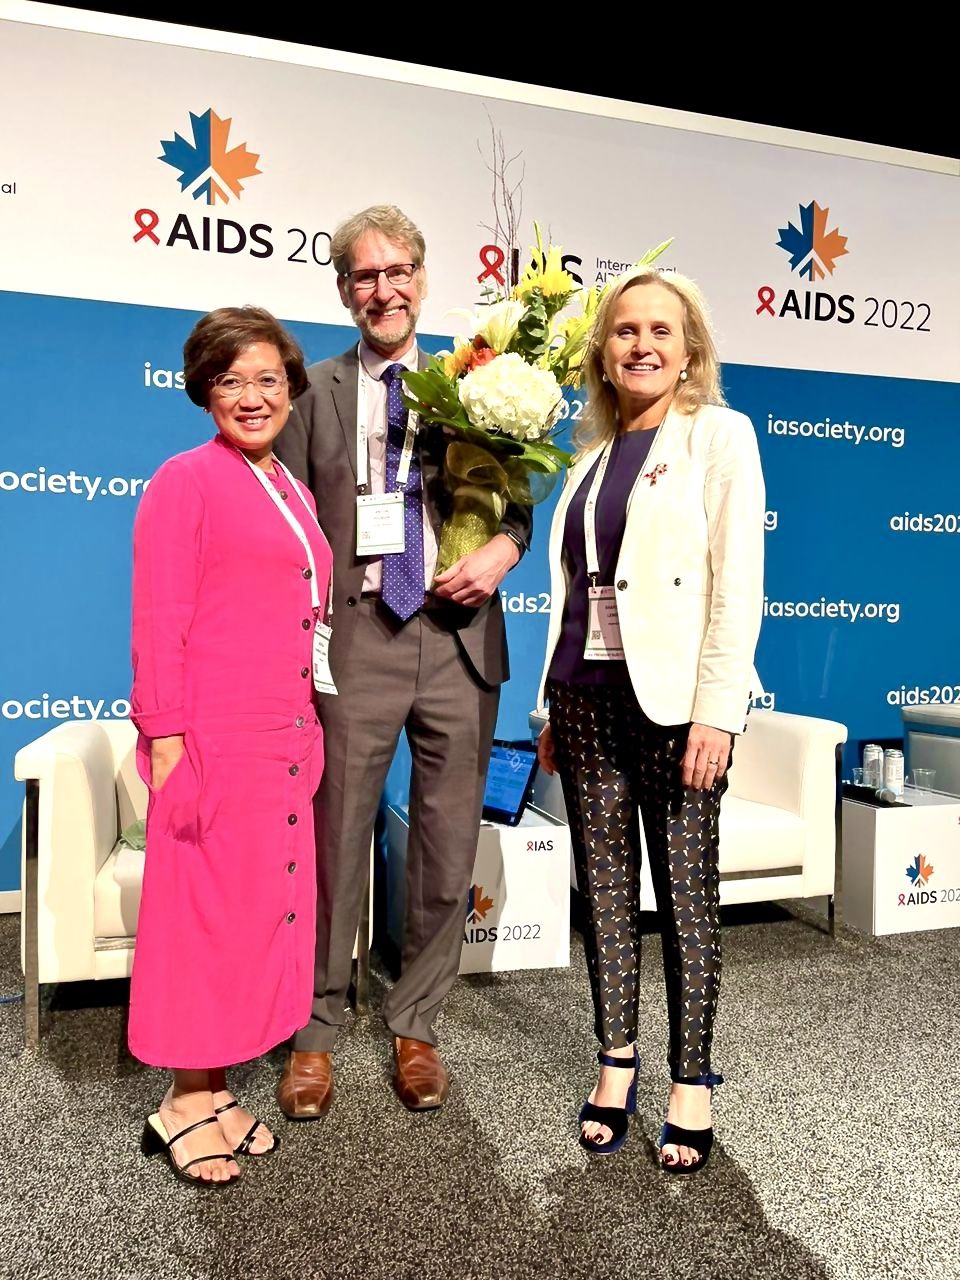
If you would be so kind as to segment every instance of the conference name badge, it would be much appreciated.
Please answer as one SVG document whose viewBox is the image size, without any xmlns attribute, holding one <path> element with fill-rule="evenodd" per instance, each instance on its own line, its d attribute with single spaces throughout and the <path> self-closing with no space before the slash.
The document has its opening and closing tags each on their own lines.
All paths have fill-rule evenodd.
<svg viewBox="0 0 960 1280">
<path fill-rule="evenodd" d="M 332 629 L 330 625 L 318 619 L 314 629 L 312 651 L 313 683 L 318 692 L 337 696 L 338 691 L 333 680 L 329 662 L 329 647 L 332 634 Z"/>
<path fill-rule="evenodd" d="M 591 586 L 588 590 L 588 607 L 587 636 L 583 658 L 593 660 L 619 660 L 624 658 L 620 627 L 614 586 Z"/>
<path fill-rule="evenodd" d="M 397 491 L 387 494 L 366 494 L 357 496 L 357 541 L 356 552 L 358 556 L 369 556 L 404 552 L 405 546 L 404 517 L 404 493 Z"/>
</svg>

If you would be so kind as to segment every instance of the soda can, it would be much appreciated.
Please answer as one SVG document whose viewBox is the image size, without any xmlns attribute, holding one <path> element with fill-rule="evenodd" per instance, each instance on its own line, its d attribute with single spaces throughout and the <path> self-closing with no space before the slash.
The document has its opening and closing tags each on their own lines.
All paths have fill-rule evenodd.
<svg viewBox="0 0 960 1280">
<path fill-rule="evenodd" d="M 863 784 L 875 790 L 881 789 L 883 779 L 883 749 L 877 744 L 870 743 L 865 745 L 863 752 Z"/>
<path fill-rule="evenodd" d="M 883 775 L 882 784 L 884 788 L 892 791 L 898 796 L 902 795 L 904 788 L 904 762 L 903 753 L 897 749 L 886 749 L 883 755 Z"/>
</svg>

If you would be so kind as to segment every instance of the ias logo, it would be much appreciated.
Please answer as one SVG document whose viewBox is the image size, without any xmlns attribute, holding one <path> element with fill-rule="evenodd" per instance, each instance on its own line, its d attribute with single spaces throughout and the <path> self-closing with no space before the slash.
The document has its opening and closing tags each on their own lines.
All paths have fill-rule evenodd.
<svg viewBox="0 0 960 1280">
<path fill-rule="evenodd" d="M 915 888 L 924 888 L 934 873 L 934 868 L 926 859 L 924 855 L 918 854 L 912 863 L 906 869 L 906 874 Z"/>
<path fill-rule="evenodd" d="M 483 887 L 474 884 L 470 886 L 467 908 L 467 921 L 471 924 L 476 924 L 483 920 L 494 906 L 494 900 L 484 895 Z"/>
<path fill-rule="evenodd" d="M 807 205 L 800 205 L 799 227 L 790 222 L 784 227 L 779 228 L 779 239 L 776 244 L 790 256 L 790 269 L 812 283 L 833 274 L 838 259 L 848 253 L 846 236 L 842 235 L 837 228 L 827 230 L 829 209 L 821 207 L 814 201 Z"/>
<path fill-rule="evenodd" d="M 192 143 L 176 132 L 172 140 L 161 140 L 163 153 L 158 159 L 178 171 L 181 191 L 190 193 L 195 201 L 202 199 L 208 204 L 229 203 L 231 196 L 239 198 L 243 190 L 243 181 L 261 173 L 257 165 L 259 155 L 249 152 L 244 142 L 228 149 L 228 139 L 232 120 L 219 118 L 210 107 L 202 115 L 191 113 Z"/>
</svg>

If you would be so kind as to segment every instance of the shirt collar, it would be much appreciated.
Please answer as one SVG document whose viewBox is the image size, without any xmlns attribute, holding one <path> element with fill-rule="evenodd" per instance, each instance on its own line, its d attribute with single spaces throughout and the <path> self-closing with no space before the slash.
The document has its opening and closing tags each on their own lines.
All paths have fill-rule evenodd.
<svg viewBox="0 0 960 1280">
<path fill-rule="evenodd" d="M 419 351 L 416 341 L 408 352 L 398 360 L 391 357 L 385 357 L 374 351 L 365 341 L 361 340 L 359 346 L 359 356 L 364 370 L 371 379 L 377 381 L 381 380 L 384 373 L 393 363 L 400 363 L 408 370 L 413 371 L 417 370 L 419 362 Z"/>
</svg>

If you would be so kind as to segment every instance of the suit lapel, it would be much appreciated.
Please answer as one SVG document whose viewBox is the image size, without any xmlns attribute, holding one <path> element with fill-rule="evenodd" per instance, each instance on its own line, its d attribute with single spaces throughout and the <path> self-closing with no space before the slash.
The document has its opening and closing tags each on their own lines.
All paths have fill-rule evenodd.
<svg viewBox="0 0 960 1280">
<path fill-rule="evenodd" d="M 331 391 L 337 416 L 344 436 L 344 441 L 352 471 L 359 482 L 357 474 L 357 391 L 359 368 L 358 348 L 354 346 L 333 362 Z M 438 463 L 431 450 L 424 448 L 425 440 L 421 434 L 419 446 L 422 476 L 432 517 L 439 518 L 430 499 L 431 482 L 435 480 L 439 469 Z M 418 368 L 426 369 L 430 354 L 418 349 Z"/>
<path fill-rule="evenodd" d="M 332 374 L 331 391 L 335 408 L 344 437 L 344 441 L 351 467 L 357 479 L 357 390 L 359 362 L 357 348 L 353 347 L 334 361 Z"/>
<path fill-rule="evenodd" d="M 568 473 L 567 479 L 556 508 L 564 511 L 600 456 L 603 447 L 599 446 L 591 451 L 571 467 Z"/>
<path fill-rule="evenodd" d="M 632 539 L 656 509 L 650 498 L 654 487 L 650 478 L 658 466 L 666 468 L 657 479 L 657 483 L 667 483 L 670 478 L 670 462 L 682 454 L 690 429 L 692 419 L 670 408 L 659 431 L 629 498 L 626 516 L 626 529 Z M 555 554 L 559 556 L 561 550 L 566 510 L 571 500 L 594 466 L 600 451 L 599 445 L 572 468 L 555 512 L 553 530 L 556 540 Z"/>
<path fill-rule="evenodd" d="M 670 464 L 681 452 L 689 430 L 690 417 L 670 408 L 653 442 L 642 471 L 635 484 L 628 500 L 626 524 L 634 535 L 638 524 L 642 524 L 648 514 L 654 510 L 650 500 L 656 483 L 666 484 L 670 482 Z M 662 473 L 656 470 L 662 466 Z"/>
<path fill-rule="evenodd" d="M 562 552 L 563 539 L 566 522 L 566 511 L 573 497 L 593 467 L 600 455 L 601 446 L 593 449 L 583 458 L 571 467 L 567 474 L 566 480 L 555 510 L 551 527 L 551 545 L 549 550 L 551 562 L 555 561 L 559 565 Z"/>
</svg>

